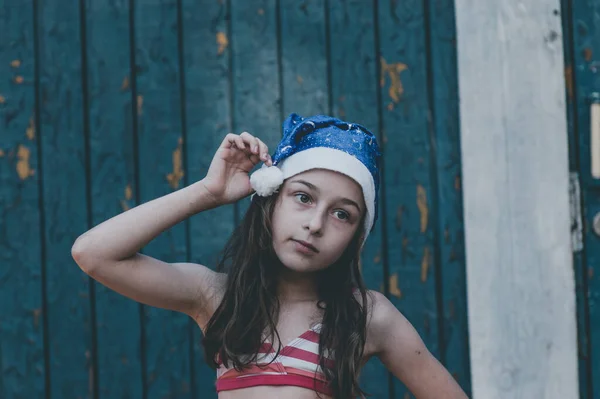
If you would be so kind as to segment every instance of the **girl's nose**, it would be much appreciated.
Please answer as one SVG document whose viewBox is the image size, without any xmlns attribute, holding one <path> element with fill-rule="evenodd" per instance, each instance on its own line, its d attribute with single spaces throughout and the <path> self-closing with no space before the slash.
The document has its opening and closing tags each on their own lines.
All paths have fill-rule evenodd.
<svg viewBox="0 0 600 399">
<path fill-rule="evenodd" d="M 304 229 L 308 230 L 313 235 L 322 235 L 324 222 L 324 216 L 325 218 L 324 212 L 318 210 L 314 210 L 316 211 L 312 212 L 305 222 Z"/>
</svg>

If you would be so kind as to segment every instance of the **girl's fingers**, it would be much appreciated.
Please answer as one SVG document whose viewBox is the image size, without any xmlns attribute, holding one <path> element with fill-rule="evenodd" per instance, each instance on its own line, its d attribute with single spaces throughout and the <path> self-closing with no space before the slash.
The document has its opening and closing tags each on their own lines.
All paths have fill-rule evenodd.
<svg viewBox="0 0 600 399">
<path fill-rule="evenodd" d="M 261 161 L 265 163 L 269 166 L 273 164 L 272 163 L 268 150 L 268 146 L 266 144 L 256 137 L 247 132 L 244 132 L 239 135 L 231 133 L 227 135 L 224 141 L 224 148 L 230 148 L 235 147 L 241 150 L 249 156 L 251 161 L 255 164 Z"/>
<path fill-rule="evenodd" d="M 252 154 L 259 154 L 259 141 L 258 139 L 247 132 L 243 132 L 239 135 L 249 147 Z"/>
<path fill-rule="evenodd" d="M 259 139 L 257 137 L 257 139 L 259 143 L 259 150 L 260 158 L 263 162 L 267 163 L 270 159 L 269 151 L 268 150 L 268 146 L 263 142 Z"/>
<path fill-rule="evenodd" d="M 236 147 L 239 149 L 244 150 L 245 148 L 244 142 L 242 138 L 239 136 L 235 134 L 231 133 L 229 133 L 225 138 L 222 145 L 223 147 L 228 149 L 231 148 Z"/>
</svg>

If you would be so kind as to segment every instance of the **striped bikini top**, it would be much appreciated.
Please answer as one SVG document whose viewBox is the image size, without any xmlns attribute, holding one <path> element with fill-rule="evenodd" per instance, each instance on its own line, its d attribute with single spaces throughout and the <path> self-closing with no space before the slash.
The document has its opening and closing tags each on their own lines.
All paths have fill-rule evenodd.
<svg viewBox="0 0 600 399">
<path fill-rule="evenodd" d="M 310 389 L 332 397 L 332 392 L 327 382 L 319 363 L 319 357 L 318 353 L 321 324 L 319 323 L 308 330 L 281 349 L 277 358 L 271 364 L 267 364 L 275 358 L 276 351 L 271 343 L 265 342 L 259 350 L 256 363 L 239 372 L 232 367 L 227 369 L 222 363 L 217 370 L 216 392 L 259 386 L 296 386 Z M 334 362 L 330 352 L 325 350 L 325 365 L 329 368 L 333 366 Z"/>
</svg>

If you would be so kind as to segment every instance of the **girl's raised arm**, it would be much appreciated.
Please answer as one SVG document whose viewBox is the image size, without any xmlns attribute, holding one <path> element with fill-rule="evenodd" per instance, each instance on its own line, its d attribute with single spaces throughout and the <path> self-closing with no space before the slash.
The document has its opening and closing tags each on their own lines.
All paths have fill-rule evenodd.
<svg viewBox="0 0 600 399">
<path fill-rule="evenodd" d="M 248 173 L 261 159 L 268 160 L 268 149 L 264 143 L 247 133 L 239 135 L 230 134 L 226 136 L 214 157 L 206 177 L 191 185 L 133 208 L 102 223 L 83 234 L 76 240 L 72 248 L 72 256 L 82 270 L 96 280 L 111 289 L 139 302 L 152 306 L 183 312 L 191 316 L 203 327 L 220 301 L 225 281 L 225 276 L 201 265 L 189 263 L 167 263 L 137 252 L 161 233 L 194 214 L 240 199 L 252 192 L 249 180 Z"/>
</svg>

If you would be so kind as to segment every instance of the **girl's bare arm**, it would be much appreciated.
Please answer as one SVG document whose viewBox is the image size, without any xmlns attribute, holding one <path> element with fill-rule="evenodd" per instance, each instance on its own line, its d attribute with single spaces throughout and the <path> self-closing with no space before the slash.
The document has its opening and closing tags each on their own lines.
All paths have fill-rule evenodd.
<svg viewBox="0 0 600 399">
<path fill-rule="evenodd" d="M 202 265 L 187 263 L 167 263 L 137 252 L 161 233 L 194 214 L 225 204 L 234 202 L 252 193 L 248 173 L 261 159 L 270 165 L 267 146 L 257 138 L 245 132 L 240 135 L 230 134 L 225 137 L 214 157 L 205 178 L 187 187 L 133 208 L 102 223 L 80 236 L 73 245 L 72 256 L 83 271 L 99 282 L 111 289 L 139 302 L 152 306 L 183 312 L 191 316 L 203 328 L 220 301 L 226 279 L 225 275 L 217 273 Z"/>
<path fill-rule="evenodd" d="M 161 233 L 194 214 L 220 205 L 206 188 L 202 180 L 187 187 L 133 208 L 102 223 L 80 236 L 72 246 L 72 256 L 81 269 L 96 280 L 111 289 L 139 302 L 153 306 L 183 312 L 204 324 L 210 316 L 214 295 L 218 293 L 225 277 L 202 265 L 187 263 L 168 263 L 137 253 L 140 249 Z"/>
</svg>

